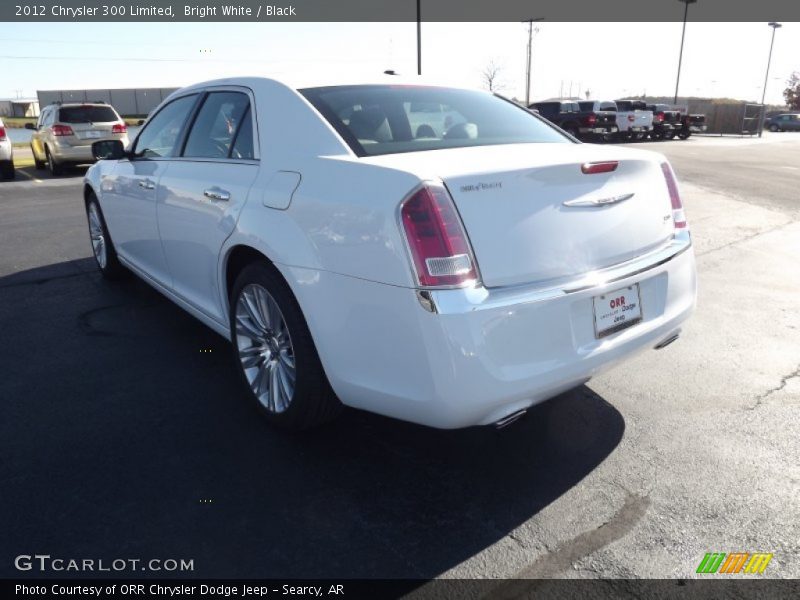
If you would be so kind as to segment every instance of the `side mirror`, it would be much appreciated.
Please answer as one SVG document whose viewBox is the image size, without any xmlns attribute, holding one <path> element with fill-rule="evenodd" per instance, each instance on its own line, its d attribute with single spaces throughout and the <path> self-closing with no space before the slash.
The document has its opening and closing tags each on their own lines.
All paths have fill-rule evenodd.
<svg viewBox="0 0 800 600">
<path fill-rule="evenodd" d="M 91 147 L 93 156 L 96 160 L 118 160 L 127 157 L 123 143 L 119 140 L 102 140 L 93 143 Z"/>
<path fill-rule="evenodd" d="M 36 129 L 36 125 L 33 123 L 27 122 L 23 125 L 25 129 L 34 130 Z"/>
</svg>

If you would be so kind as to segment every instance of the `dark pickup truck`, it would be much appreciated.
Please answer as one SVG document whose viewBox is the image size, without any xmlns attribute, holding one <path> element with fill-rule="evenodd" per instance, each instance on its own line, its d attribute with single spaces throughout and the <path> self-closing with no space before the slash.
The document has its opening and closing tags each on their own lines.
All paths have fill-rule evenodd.
<svg viewBox="0 0 800 600">
<path fill-rule="evenodd" d="M 653 111 L 653 128 L 650 134 L 651 138 L 657 140 L 672 139 L 677 135 L 683 126 L 681 122 L 681 116 L 679 111 L 671 109 L 670 105 L 664 104 L 647 105 L 647 110 Z"/>
<path fill-rule="evenodd" d="M 531 104 L 528 108 L 537 110 L 540 115 L 577 138 L 586 139 L 601 139 L 606 140 L 618 132 L 616 121 L 616 113 L 609 111 L 582 110 L 578 101 L 546 101 Z"/>
<path fill-rule="evenodd" d="M 704 114 L 681 114 L 681 128 L 679 129 L 677 134 L 680 139 L 687 139 L 694 133 L 704 133 L 707 129 L 706 118 Z"/>
</svg>

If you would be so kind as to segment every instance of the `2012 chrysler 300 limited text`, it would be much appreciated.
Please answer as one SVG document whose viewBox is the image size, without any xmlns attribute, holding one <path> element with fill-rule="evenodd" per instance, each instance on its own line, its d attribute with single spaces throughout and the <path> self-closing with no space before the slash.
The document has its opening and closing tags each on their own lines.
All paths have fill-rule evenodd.
<svg viewBox="0 0 800 600">
<path fill-rule="evenodd" d="M 376 81 L 331 85 L 290 85 L 267 78 L 224 79 L 187 87 L 172 94 L 155 110 L 129 148 L 116 139 L 97 142 L 92 150 L 100 161 L 86 172 L 84 193 L 91 241 L 99 269 L 110 279 L 129 269 L 232 343 L 244 390 L 274 425 L 299 430 L 333 417 L 342 404 L 440 428 L 506 423 L 537 403 L 583 383 L 602 370 L 640 350 L 660 347 L 674 340 L 695 305 L 696 276 L 690 237 L 673 170 L 661 155 L 646 151 L 580 144 L 533 113 L 490 93 L 385 77 Z"/>
</svg>

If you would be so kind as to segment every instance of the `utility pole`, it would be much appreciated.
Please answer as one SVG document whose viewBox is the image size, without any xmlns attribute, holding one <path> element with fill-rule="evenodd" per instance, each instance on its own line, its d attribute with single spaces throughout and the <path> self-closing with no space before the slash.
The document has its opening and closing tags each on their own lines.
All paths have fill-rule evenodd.
<svg viewBox="0 0 800 600">
<path fill-rule="evenodd" d="M 699 0 L 678 0 L 685 4 L 685 9 L 681 42 L 678 67 L 674 100 L 674 104 L 677 104 L 678 98 L 678 93 L 680 78 L 682 63 L 682 58 L 685 36 L 686 25 L 688 16 L 688 10 L 689 4 L 697 2 Z"/>
<path fill-rule="evenodd" d="M 536 22 L 541 22 L 545 19 L 540 17 L 521 21 L 529 24 L 528 33 L 527 56 L 526 69 L 526 93 L 525 97 L 526 99 L 525 103 L 526 109 L 530 104 L 531 71 L 532 69 L 532 45 L 533 23 Z"/>
<path fill-rule="evenodd" d="M 771 63 L 771 59 L 774 45 L 775 33 L 778 28 L 782 27 L 781 23 L 773 22 L 767 23 L 772 29 L 772 35 L 767 66 L 764 85 L 762 95 L 762 100 L 761 115 L 758 135 L 762 138 L 766 113 L 765 99 L 766 95 L 766 91 Z"/>
<path fill-rule="evenodd" d="M 417 67 L 418 75 L 422 75 L 422 67 L 421 44 L 421 0 L 416 0 L 417 20 Z"/>
</svg>

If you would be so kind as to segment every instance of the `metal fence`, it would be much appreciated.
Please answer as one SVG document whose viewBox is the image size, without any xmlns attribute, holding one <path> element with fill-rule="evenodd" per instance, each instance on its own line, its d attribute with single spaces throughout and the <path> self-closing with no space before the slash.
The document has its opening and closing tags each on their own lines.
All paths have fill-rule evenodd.
<svg viewBox="0 0 800 600">
<path fill-rule="evenodd" d="M 37 91 L 40 108 L 55 102 L 97 102 L 101 101 L 111 105 L 123 116 L 146 116 L 170 94 L 178 88 L 138 88 L 134 89 L 98 89 L 76 90 L 55 90 Z"/>
</svg>

